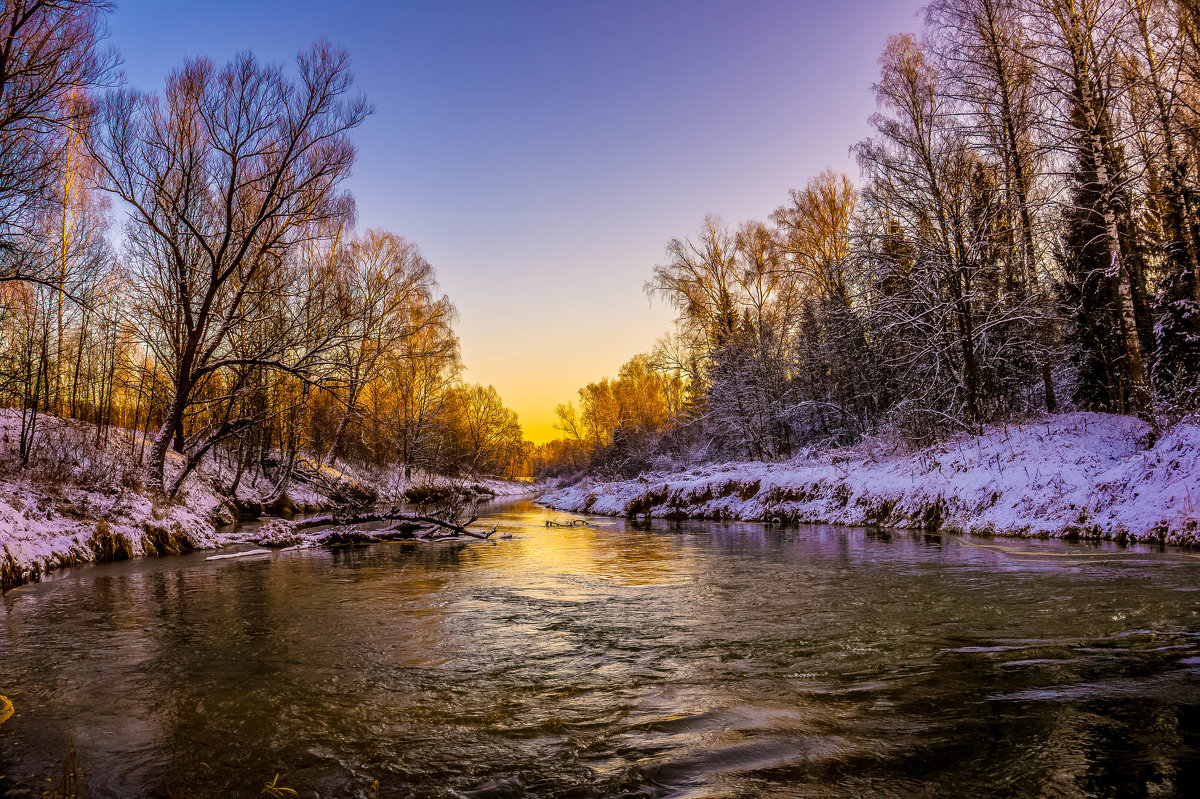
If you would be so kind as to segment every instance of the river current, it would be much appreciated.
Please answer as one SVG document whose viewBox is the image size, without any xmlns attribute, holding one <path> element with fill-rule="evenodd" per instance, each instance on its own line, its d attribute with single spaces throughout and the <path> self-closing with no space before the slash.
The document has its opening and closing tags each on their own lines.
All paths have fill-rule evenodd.
<svg viewBox="0 0 1200 799">
<path fill-rule="evenodd" d="M 0 726 L 0 796 L 39 797 L 58 786 L 68 755 L 75 761 L 82 797 L 256 797 L 260 795 L 342 797 L 1100 797 L 1200 795 L 1200 556 L 1146 547 L 971 539 L 896 531 L 659 521 L 638 527 L 624 520 L 592 518 L 593 527 L 546 528 L 545 520 L 575 518 L 520 501 L 495 506 L 481 519 L 513 538 L 491 542 L 378 545 L 297 550 L 207 562 L 206 553 L 72 569 L 0 599 L 0 688 L 17 712 Z"/>
</svg>

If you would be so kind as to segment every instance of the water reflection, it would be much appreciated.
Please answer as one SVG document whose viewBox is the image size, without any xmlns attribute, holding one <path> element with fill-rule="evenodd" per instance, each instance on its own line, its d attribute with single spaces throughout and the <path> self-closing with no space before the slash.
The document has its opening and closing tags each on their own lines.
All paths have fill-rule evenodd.
<svg viewBox="0 0 1200 799">
<path fill-rule="evenodd" d="M 0 602 L 0 692 L 12 696 L 19 712 L 0 728 L 0 795 L 39 796 L 73 738 L 90 796 L 257 796 L 274 774 L 303 796 L 368 796 L 376 779 L 382 796 L 1189 796 L 1200 792 L 1200 592 L 1200 562 L 1183 553 L 1051 543 L 972 541 L 895 531 L 656 522 L 649 530 L 602 518 L 589 528 L 545 528 L 549 512 L 521 503 L 496 509 L 489 520 L 514 538 L 490 543 L 395 544 L 286 552 L 255 559 L 205 563 L 202 555 L 74 570 L 63 578 L 8 594 Z"/>
</svg>

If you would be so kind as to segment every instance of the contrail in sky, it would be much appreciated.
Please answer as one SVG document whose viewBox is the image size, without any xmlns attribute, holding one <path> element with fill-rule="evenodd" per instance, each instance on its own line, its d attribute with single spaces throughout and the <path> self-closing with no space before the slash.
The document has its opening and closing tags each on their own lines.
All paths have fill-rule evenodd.
<svg viewBox="0 0 1200 799">
<path fill-rule="evenodd" d="M 517 355 L 522 354 L 525 350 L 518 350 L 473 361 L 465 363 L 468 366 L 475 365 L 511 357 Z"/>
</svg>

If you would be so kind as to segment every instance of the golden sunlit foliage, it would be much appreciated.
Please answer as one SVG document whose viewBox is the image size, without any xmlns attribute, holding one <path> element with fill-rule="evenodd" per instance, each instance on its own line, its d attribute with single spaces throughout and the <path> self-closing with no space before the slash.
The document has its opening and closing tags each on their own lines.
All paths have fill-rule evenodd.
<svg viewBox="0 0 1200 799">
<path fill-rule="evenodd" d="M 357 155 L 350 134 L 372 111 L 355 89 L 347 54 L 321 42 L 299 55 L 291 71 L 244 54 L 223 67 L 197 57 L 171 73 L 160 96 L 123 89 L 101 93 L 114 62 L 100 46 L 107 3 L 80 1 L 38 5 L 15 3 L 0 9 L 0 24 L 22 47 L 1 49 L 0 59 L 23 59 L 21 77 L 0 83 L 0 376 L 0 404 L 19 409 L 21 466 L 39 449 L 42 413 L 92 421 L 98 448 L 114 426 L 145 433 L 125 439 L 147 485 L 173 495 L 193 470 L 216 461 L 235 494 L 242 483 L 253 484 L 267 502 L 285 494 L 299 457 L 321 464 L 345 458 L 373 467 L 463 473 L 521 476 L 529 449 L 518 422 L 493 388 L 462 385 L 452 302 L 438 292 L 435 272 L 414 244 L 386 230 L 353 231 L 354 202 L 343 186 Z M 107 243 L 111 195 L 128 215 L 119 259 Z M 169 449 L 183 456 L 184 469 L 167 481 L 165 465 Z M 36 134 L 39 158 L 13 159 Z"/>
<path fill-rule="evenodd" d="M 646 459 L 658 443 L 658 435 L 676 423 L 685 401 L 685 382 L 679 373 L 665 370 L 654 364 L 648 355 L 640 354 L 622 366 L 617 377 L 589 384 L 578 390 L 579 406 L 569 403 L 557 406 L 558 428 L 564 432 L 565 438 L 542 445 L 533 451 L 533 472 L 537 475 L 555 475 L 603 465 L 627 469 L 645 467 Z"/>
</svg>

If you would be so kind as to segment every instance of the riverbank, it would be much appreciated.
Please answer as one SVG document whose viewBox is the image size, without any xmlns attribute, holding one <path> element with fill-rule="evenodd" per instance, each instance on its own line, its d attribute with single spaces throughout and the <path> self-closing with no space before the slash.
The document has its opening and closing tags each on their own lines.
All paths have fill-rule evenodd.
<svg viewBox="0 0 1200 799">
<path fill-rule="evenodd" d="M 539 502 L 555 509 L 606 515 L 878 526 L 959 532 L 982 535 L 1164 542 L 1183 546 L 1200 544 L 1200 424 L 1178 424 L 1152 444 L 1149 425 L 1133 417 L 1079 412 L 1052 416 L 1022 424 L 988 429 L 983 435 L 959 437 L 915 452 L 898 452 L 896 443 L 874 438 L 852 448 L 781 463 L 726 463 L 614 482 L 585 481 L 540 497 Z"/>
<path fill-rule="evenodd" d="M 353 502 L 399 502 L 414 485 L 459 485 L 481 496 L 513 496 L 530 493 L 529 484 L 490 479 L 459 480 L 435 475 L 420 475 L 408 481 L 398 469 L 334 468 L 304 462 L 295 470 L 287 490 L 278 496 L 271 481 L 245 479 L 234 486 L 231 474 L 218 463 L 207 463 L 188 477 L 176 498 L 170 500 L 145 489 L 134 452 L 142 446 L 140 434 L 114 428 L 98 440 L 95 426 L 82 422 L 43 415 L 29 464 L 19 466 L 20 415 L 15 410 L 0 409 L 0 591 L 37 580 L 53 570 L 89 562 L 105 562 L 141 556 L 162 556 L 226 546 L 248 540 L 234 525 L 242 515 L 283 511 L 321 512 Z M 182 467 L 182 457 L 169 452 L 167 468 L 168 483 Z"/>
</svg>

